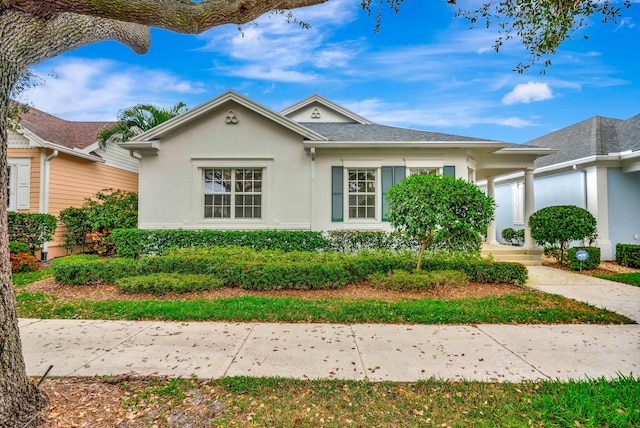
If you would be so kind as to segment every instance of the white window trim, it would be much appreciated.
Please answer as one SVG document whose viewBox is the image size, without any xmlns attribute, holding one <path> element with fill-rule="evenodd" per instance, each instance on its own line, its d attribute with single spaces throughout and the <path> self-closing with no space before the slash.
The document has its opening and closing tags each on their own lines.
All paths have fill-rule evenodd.
<svg viewBox="0 0 640 428">
<path fill-rule="evenodd" d="M 343 196 L 344 222 L 352 225 L 359 224 L 364 224 L 377 223 L 381 222 L 381 206 L 382 202 L 381 189 L 381 166 L 357 162 L 354 166 L 354 162 L 349 162 L 347 167 L 346 161 L 343 170 Z M 348 175 L 349 169 L 371 169 L 375 170 L 375 211 L 375 218 L 351 218 L 349 215 L 349 200 Z"/>
<path fill-rule="evenodd" d="M 524 225 L 524 182 L 516 182 L 512 184 L 512 220 L 514 225 Z"/>
<path fill-rule="evenodd" d="M 7 208 L 9 212 L 17 212 L 17 181 L 18 165 L 14 162 L 8 161 L 8 171 L 9 175 L 8 180 L 9 190 L 9 203 Z"/>
<path fill-rule="evenodd" d="M 272 196 L 271 174 L 273 158 L 192 158 L 192 215 L 198 224 L 207 225 L 227 225 L 235 227 L 245 225 L 263 225 L 271 222 L 271 194 Z M 247 219 L 247 218 L 238 219 L 232 218 L 204 218 L 204 170 L 213 168 L 230 168 L 234 169 L 249 168 L 260 168 L 263 170 L 262 187 L 262 217 L 258 219 L 254 218 Z"/>
</svg>

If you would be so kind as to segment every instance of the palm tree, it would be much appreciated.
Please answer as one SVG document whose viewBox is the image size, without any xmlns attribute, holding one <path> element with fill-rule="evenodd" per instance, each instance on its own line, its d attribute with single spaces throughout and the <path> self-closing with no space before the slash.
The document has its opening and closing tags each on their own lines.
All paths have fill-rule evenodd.
<svg viewBox="0 0 640 428">
<path fill-rule="evenodd" d="M 97 138 L 101 148 L 104 148 L 108 142 L 125 142 L 142 133 L 186 111 L 188 107 L 182 101 L 168 109 L 160 108 L 150 104 L 138 104 L 123 110 L 119 113 L 117 122 L 102 129 L 98 134 Z"/>
</svg>

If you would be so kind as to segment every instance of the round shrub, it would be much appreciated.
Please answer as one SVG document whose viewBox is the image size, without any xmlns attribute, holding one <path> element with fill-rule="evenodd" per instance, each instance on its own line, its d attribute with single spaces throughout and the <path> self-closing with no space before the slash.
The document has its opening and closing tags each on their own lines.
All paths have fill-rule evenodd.
<svg viewBox="0 0 640 428">
<path fill-rule="evenodd" d="M 532 214 L 529 220 L 529 224 L 532 238 L 545 248 L 545 253 L 554 257 L 562 264 L 566 263 L 567 250 L 572 241 L 583 241 L 594 237 L 596 233 L 596 220 L 594 216 L 585 209 L 571 205 L 562 205 L 560 206 L 552 206 L 544 208 Z"/>
<path fill-rule="evenodd" d="M 198 274 L 177 274 L 157 273 L 148 275 L 128 277 L 116 280 L 115 286 L 118 290 L 127 292 L 150 293 L 157 295 L 163 295 L 170 292 L 180 293 L 185 292 L 201 291 L 220 288 L 224 285 L 222 281 L 210 275 Z"/>
<path fill-rule="evenodd" d="M 34 255 L 30 252 L 21 252 L 17 253 L 10 253 L 11 270 L 13 273 L 32 272 L 38 270 L 39 264 L 37 260 Z"/>
</svg>

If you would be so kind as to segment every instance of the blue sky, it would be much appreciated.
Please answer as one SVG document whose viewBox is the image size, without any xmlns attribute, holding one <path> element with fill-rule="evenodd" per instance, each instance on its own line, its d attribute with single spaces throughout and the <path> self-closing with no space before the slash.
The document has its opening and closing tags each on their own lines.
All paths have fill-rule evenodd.
<svg viewBox="0 0 640 428">
<path fill-rule="evenodd" d="M 84 47 L 34 67 L 45 82 L 27 93 L 27 100 L 35 107 L 68 120 L 113 120 L 119 110 L 141 102 L 170 106 L 182 100 L 191 108 L 231 88 L 277 111 L 316 92 L 378 123 L 517 143 L 521 143 L 596 115 L 625 119 L 640 113 L 640 3 L 634 3 L 617 25 L 594 23 L 574 35 L 552 59 L 552 66 L 540 75 L 541 63 L 522 75 L 511 71 L 519 62 L 528 60 L 528 55 L 517 42 L 509 42 L 496 54 L 491 48 L 496 35 L 493 29 L 470 29 L 466 20 L 453 17 L 456 7 L 441 1 L 414 1 L 402 6 L 399 15 L 385 10 L 380 31 L 374 34 L 375 20 L 361 11 L 357 0 L 331 0 L 324 4 L 294 11 L 296 17 L 312 25 L 311 29 L 302 29 L 277 15 L 263 16 L 255 25 L 245 25 L 242 32 L 230 25 L 215 28 L 200 35 L 183 35 L 153 29 L 150 53 L 140 56 L 116 42 L 104 42 Z M 471 7 L 468 2 L 460 1 L 459 6 Z"/>
</svg>

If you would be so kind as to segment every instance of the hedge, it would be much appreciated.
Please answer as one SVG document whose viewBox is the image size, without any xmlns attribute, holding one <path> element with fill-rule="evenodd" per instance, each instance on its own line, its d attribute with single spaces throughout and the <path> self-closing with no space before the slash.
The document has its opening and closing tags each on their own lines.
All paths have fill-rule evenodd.
<svg viewBox="0 0 640 428">
<path fill-rule="evenodd" d="M 252 289 L 276 289 L 280 288 L 297 289 L 335 288 L 365 279 L 370 274 L 391 272 L 395 270 L 411 271 L 415 267 L 416 257 L 412 252 L 395 253 L 388 251 L 363 251 L 353 257 L 335 253 L 295 252 L 288 253 L 272 250 L 257 252 L 251 249 L 227 248 L 218 248 L 170 250 L 173 255 L 143 257 L 138 259 L 126 258 L 100 258 L 96 256 L 78 255 L 54 259 L 52 263 L 52 272 L 56 281 L 66 284 L 114 283 L 121 278 L 159 273 L 194 274 L 213 275 L 226 285 Z M 490 283 L 508 283 L 523 284 L 527 278 L 527 268 L 517 263 L 494 262 L 474 256 L 452 255 L 448 258 L 427 257 L 425 265 L 434 271 L 457 270 L 465 273 L 471 281 Z"/>
<path fill-rule="evenodd" d="M 176 274 L 156 273 L 156 274 L 136 276 L 131 277 L 121 278 L 115 281 L 115 287 L 121 291 L 130 292 L 147 292 L 159 296 L 163 295 L 169 292 L 174 292 L 178 293 L 208 290 L 221 287 L 224 285 L 221 280 L 210 275 L 194 274 Z"/>
<path fill-rule="evenodd" d="M 600 265 L 601 261 L 601 252 L 599 247 L 573 247 L 568 250 L 567 266 L 572 270 L 587 270 L 596 269 Z M 581 261 L 576 258 L 576 253 L 580 250 L 586 250 L 589 256 L 585 261 Z"/>
<path fill-rule="evenodd" d="M 20 213 L 10 212 L 8 215 L 8 227 L 9 241 L 16 241 L 28 244 L 32 253 L 40 249 L 43 242 L 48 242 L 52 240 L 57 227 L 57 219 L 52 215 L 48 214 L 26 213 Z"/>
<path fill-rule="evenodd" d="M 616 244 L 616 262 L 621 265 L 634 268 L 640 268 L 640 245 L 634 244 Z"/>
<path fill-rule="evenodd" d="M 239 231 L 201 230 L 197 231 L 185 230 L 151 230 L 129 229 L 117 229 L 112 231 L 111 236 L 116 248 L 116 256 L 121 257 L 137 257 L 151 255 L 163 255 L 166 249 L 173 247 L 185 248 L 190 247 L 223 246 L 246 246 L 257 250 L 266 249 L 279 249 L 285 251 L 313 251 L 329 249 L 329 242 L 323 237 L 322 232 L 302 231 L 281 231 L 273 230 Z"/>
</svg>

